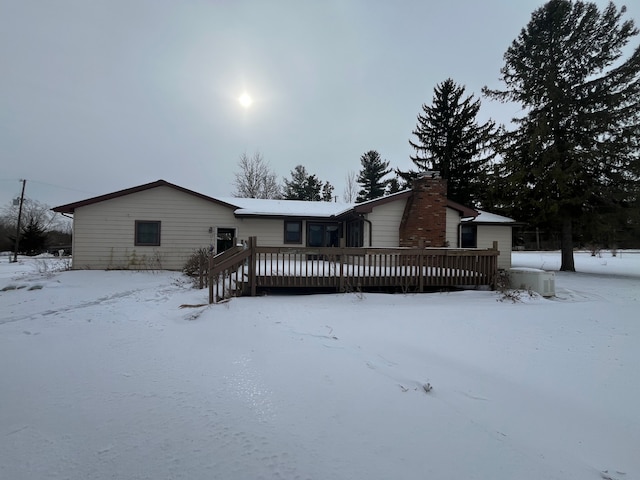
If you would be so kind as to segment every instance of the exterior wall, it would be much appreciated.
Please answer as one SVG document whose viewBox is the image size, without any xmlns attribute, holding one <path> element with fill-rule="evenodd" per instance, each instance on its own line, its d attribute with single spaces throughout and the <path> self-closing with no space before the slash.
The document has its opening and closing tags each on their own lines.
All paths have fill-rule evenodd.
<svg viewBox="0 0 640 480">
<path fill-rule="evenodd" d="M 243 236 L 242 227 L 234 217 L 232 209 L 219 205 L 169 187 L 163 186 L 77 208 L 74 214 L 73 269 L 141 269 L 150 268 L 180 270 L 187 259 L 195 249 L 215 244 L 215 229 L 238 226 L 237 237 Z M 161 221 L 160 246 L 135 246 L 135 220 Z"/>
<path fill-rule="evenodd" d="M 258 246 L 283 246 L 284 236 L 284 219 L 246 218 L 236 218 L 235 221 L 238 226 L 239 234 L 238 239 L 245 240 L 252 236 L 257 237 Z M 304 232 L 304 224 L 303 229 Z"/>
<path fill-rule="evenodd" d="M 442 247 L 446 245 L 446 229 L 447 217 L 446 180 L 440 178 L 437 173 L 433 172 L 414 181 L 412 196 L 408 199 L 402 218 L 400 226 L 400 246 L 407 247 L 417 247 L 422 245 L 426 247 Z"/>
<path fill-rule="evenodd" d="M 396 247 L 400 246 L 399 239 L 400 224 L 407 200 L 405 198 L 393 201 L 374 207 L 372 212 L 366 215 L 366 219 L 372 224 L 365 222 L 364 227 L 364 246 L 379 247 Z M 369 232 L 372 228 L 371 234 L 372 244 L 369 246 Z"/>
<path fill-rule="evenodd" d="M 256 236 L 261 246 L 289 246 L 284 244 L 284 220 L 276 218 L 235 218 L 233 209 L 167 186 L 161 186 L 77 208 L 74 215 L 73 269 L 161 269 L 180 270 L 194 250 L 215 245 L 216 228 L 235 228 L 238 240 Z M 440 179 L 428 179 L 426 190 L 433 189 L 412 205 L 406 197 L 380 204 L 367 214 L 364 224 L 364 246 L 382 247 L 417 246 L 420 238 L 427 240 L 428 229 L 435 225 L 440 232 L 436 238 L 424 246 L 443 246 L 446 241 L 451 248 L 458 247 L 458 234 L 459 212 L 445 206 L 446 198 L 442 191 L 447 187 Z M 511 226 L 485 225 L 477 223 L 477 248 L 490 248 L 496 240 L 502 253 L 498 258 L 498 268 L 511 268 Z M 161 222 L 160 246 L 135 246 L 135 224 L 136 220 Z M 403 244 L 401 236 L 403 226 L 405 233 L 414 231 L 414 237 Z M 302 221 L 302 245 L 306 245 L 306 221 Z M 417 217 L 426 227 L 414 221 Z M 369 246 L 370 228 L 372 241 Z"/>
<path fill-rule="evenodd" d="M 451 248 L 459 248 L 459 227 L 461 216 L 459 212 L 451 208 L 447 207 L 446 212 L 446 238 L 447 246 Z"/>
<path fill-rule="evenodd" d="M 477 248 L 492 248 L 494 240 L 498 242 L 498 249 L 501 253 L 498 257 L 498 269 L 507 269 L 511 268 L 512 234 L 512 226 L 488 225 L 484 225 L 477 223 Z"/>
<path fill-rule="evenodd" d="M 285 219 L 271 218 L 249 218 L 245 217 L 236 219 L 239 230 L 243 233 L 237 238 L 245 240 L 252 236 L 257 237 L 258 246 L 280 247 L 287 246 L 295 247 L 306 246 L 306 221 L 302 220 L 302 243 L 298 244 L 284 244 L 284 227 Z"/>
</svg>

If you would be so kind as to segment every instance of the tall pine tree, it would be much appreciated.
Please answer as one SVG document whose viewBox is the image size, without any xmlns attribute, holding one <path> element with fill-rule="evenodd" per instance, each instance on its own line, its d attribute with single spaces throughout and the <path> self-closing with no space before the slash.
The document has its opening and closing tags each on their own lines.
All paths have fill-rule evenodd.
<svg viewBox="0 0 640 480">
<path fill-rule="evenodd" d="M 505 53 L 501 77 L 506 86 L 505 91 L 484 89 L 484 93 L 499 100 L 522 103 L 524 115 L 513 120 L 517 128 L 504 136 L 503 162 L 499 167 L 505 179 L 503 186 L 503 202 L 511 207 L 514 216 L 537 224 L 545 223 L 561 230 L 562 257 L 561 270 L 574 271 L 574 227 L 584 227 L 598 213 L 623 209 L 637 201 L 640 170 L 640 47 L 636 48 L 628 59 L 621 61 L 622 49 L 638 32 L 632 20 L 622 21 L 624 6 L 619 10 L 611 3 L 601 12 L 594 3 L 568 0 L 552 0 L 533 12 L 531 19 Z"/>
<path fill-rule="evenodd" d="M 305 188 L 307 177 L 306 167 L 298 165 L 290 172 L 291 180 L 283 179 L 284 188 L 283 189 L 283 198 L 289 200 L 299 200 L 305 198 Z"/>
<path fill-rule="evenodd" d="M 406 172 L 396 172 L 406 181 L 411 181 L 420 172 L 434 170 L 439 171 L 442 178 L 448 179 L 448 197 L 462 204 L 473 205 L 478 204 L 479 192 L 483 185 L 483 176 L 485 167 L 493 157 L 490 147 L 496 133 L 496 123 L 490 120 L 483 124 L 479 124 L 477 118 L 481 103 L 473 95 L 465 96 L 465 87 L 458 85 L 450 78 L 435 86 L 432 105 L 422 104 L 422 113 L 418 115 L 418 122 L 413 134 L 417 139 L 409 142 L 416 152 L 411 158 L 418 170 Z"/>
<path fill-rule="evenodd" d="M 385 194 L 385 189 L 388 182 L 383 178 L 391 172 L 388 161 L 384 161 L 376 150 L 372 150 L 367 152 L 360 157 L 361 165 L 361 169 L 357 178 L 357 183 L 362 187 L 355 202 L 361 202 L 381 197 Z"/>
</svg>

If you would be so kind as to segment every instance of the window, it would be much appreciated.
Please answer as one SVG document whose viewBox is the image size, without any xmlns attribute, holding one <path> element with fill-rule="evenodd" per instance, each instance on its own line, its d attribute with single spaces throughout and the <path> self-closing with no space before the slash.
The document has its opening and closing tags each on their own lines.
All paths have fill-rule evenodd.
<svg viewBox="0 0 640 480">
<path fill-rule="evenodd" d="M 349 247 L 362 247 L 364 243 L 363 244 L 364 234 L 364 224 L 363 220 L 356 220 L 348 223 L 346 229 L 347 233 L 346 246 Z"/>
<path fill-rule="evenodd" d="M 340 231 L 339 224 L 329 223 L 313 223 L 307 222 L 307 245 L 311 247 L 339 247 Z"/>
<path fill-rule="evenodd" d="M 160 239 L 161 221 L 135 221 L 135 246 L 160 246 Z"/>
<path fill-rule="evenodd" d="M 298 244 L 302 243 L 302 221 L 284 221 L 284 244 Z"/>
<path fill-rule="evenodd" d="M 466 225 L 462 224 L 461 227 L 461 248 L 476 248 L 477 244 L 477 225 Z"/>
</svg>

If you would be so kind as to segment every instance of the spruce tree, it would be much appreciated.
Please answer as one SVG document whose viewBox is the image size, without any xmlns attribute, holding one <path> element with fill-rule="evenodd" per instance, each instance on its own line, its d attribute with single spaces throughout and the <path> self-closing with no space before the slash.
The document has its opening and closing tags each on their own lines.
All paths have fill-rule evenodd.
<svg viewBox="0 0 640 480">
<path fill-rule="evenodd" d="M 322 200 L 326 202 L 330 202 L 333 201 L 333 195 L 334 187 L 329 183 L 331 182 L 326 181 L 323 186 L 322 189 Z"/>
<path fill-rule="evenodd" d="M 361 169 L 358 175 L 357 180 L 358 184 L 362 187 L 355 202 L 361 202 L 381 197 L 385 194 L 385 189 L 388 182 L 383 178 L 392 171 L 389 168 L 389 162 L 383 160 L 377 151 L 372 150 L 367 152 L 360 157 Z"/>
<path fill-rule="evenodd" d="M 504 54 L 505 64 L 501 71 L 501 79 L 506 85 L 505 91 L 484 89 L 484 93 L 498 100 L 521 103 L 524 115 L 514 120 L 516 128 L 505 134 L 502 154 L 505 160 L 499 167 L 505 181 L 502 185 L 503 203 L 511 208 L 514 216 L 533 223 L 551 225 L 561 230 L 562 257 L 561 270 L 575 271 L 573 255 L 574 227 L 583 227 L 602 212 L 628 208 L 637 200 L 640 171 L 640 46 L 636 48 L 626 60 L 621 60 L 622 50 L 638 32 L 632 20 L 621 21 L 626 8 L 617 9 L 611 2 L 602 12 L 594 3 L 568 0 L 552 0 L 533 12 L 530 21 Z"/>
<path fill-rule="evenodd" d="M 478 123 L 477 117 L 481 104 L 479 99 L 475 99 L 473 95 L 465 96 L 465 87 L 457 84 L 450 78 L 435 86 L 432 105 L 423 104 L 416 128 L 412 133 L 416 137 L 416 141 L 408 140 L 416 153 L 411 159 L 417 167 L 417 171 L 397 172 L 405 181 L 410 182 L 421 172 L 434 170 L 439 171 L 441 176 L 448 181 L 448 197 L 460 203 L 472 206 L 478 203 L 479 192 L 483 185 L 483 175 L 485 167 L 493 157 L 490 147 L 496 133 L 496 123 L 490 120 L 483 124 Z"/>
<path fill-rule="evenodd" d="M 303 187 L 304 194 L 301 200 L 316 201 L 322 200 L 322 190 L 323 182 L 314 174 L 312 174 L 307 176 L 306 180 Z"/>
<path fill-rule="evenodd" d="M 31 218 L 26 226 L 25 225 L 22 229 L 19 246 L 20 252 L 29 255 L 36 255 L 46 251 L 46 246 L 47 236 L 46 232 L 39 222 L 33 218 Z"/>
<path fill-rule="evenodd" d="M 298 165 L 290 172 L 291 180 L 283 179 L 284 187 L 283 198 L 289 200 L 306 200 L 307 181 L 308 175 L 305 167 L 301 165 Z"/>
</svg>

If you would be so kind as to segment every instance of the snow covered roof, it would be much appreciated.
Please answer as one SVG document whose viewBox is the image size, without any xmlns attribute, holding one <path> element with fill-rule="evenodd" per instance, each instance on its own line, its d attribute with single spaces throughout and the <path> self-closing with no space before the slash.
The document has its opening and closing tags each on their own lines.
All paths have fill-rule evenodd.
<svg viewBox="0 0 640 480">
<path fill-rule="evenodd" d="M 355 204 L 349 204 L 319 201 L 315 202 L 294 200 L 279 200 L 227 197 L 213 197 L 219 201 L 237 207 L 234 213 L 239 216 L 284 216 L 317 217 L 328 217 L 337 216 L 352 209 Z"/>
<path fill-rule="evenodd" d="M 357 205 L 370 210 L 373 206 L 397 199 L 399 194 L 392 195 L 360 204 L 350 203 L 340 203 L 316 201 L 278 200 L 229 197 L 210 197 L 162 180 L 153 182 L 72 203 L 53 208 L 54 211 L 64 213 L 74 213 L 75 209 L 81 207 L 116 198 L 158 187 L 169 187 L 214 203 L 221 204 L 233 209 L 236 216 L 295 217 L 329 218 L 338 216 L 354 210 Z M 406 195 L 411 192 L 407 191 L 400 194 Z"/>
<path fill-rule="evenodd" d="M 318 201 L 278 200 L 230 197 L 211 197 L 179 186 L 163 180 L 153 182 L 95 197 L 54 208 L 53 211 L 64 213 L 74 213 L 75 209 L 81 207 L 158 187 L 169 187 L 214 203 L 220 204 L 233 209 L 236 216 L 290 217 L 329 218 L 337 217 L 351 212 L 355 214 L 370 213 L 373 208 L 381 205 L 408 197 L 412 194 L 412 190 L 404 190 L 400 192 L 372 200 L 360 203 L 339 203 Z M 462 220 L 476 223 L 495 224 L 517 223 L 513 219 L 486 212 L 480 211 L 478 217 Z M 460 211 L 463 216 L 474 216 L 476 211 L 447 199 L 447 206 Z"/>
<path fill-rule="evenodd" d="M 488 224 L 502 224 L 517 223 L 514 219 L 496 214 L 480 210 L 478 210 L 478 215 L 474 218 L 462 219 L 463 222 L 481 223 Z"/>
</svg>

